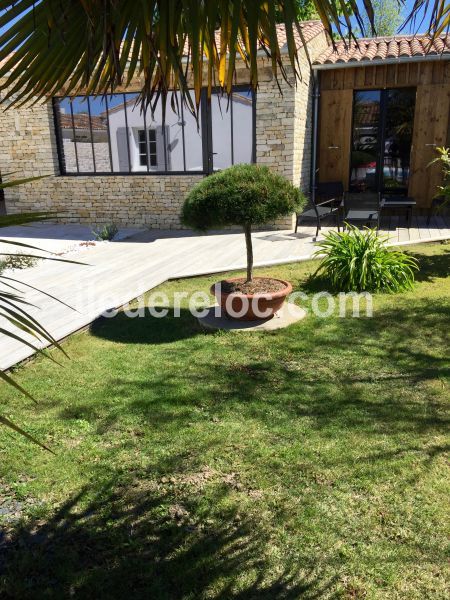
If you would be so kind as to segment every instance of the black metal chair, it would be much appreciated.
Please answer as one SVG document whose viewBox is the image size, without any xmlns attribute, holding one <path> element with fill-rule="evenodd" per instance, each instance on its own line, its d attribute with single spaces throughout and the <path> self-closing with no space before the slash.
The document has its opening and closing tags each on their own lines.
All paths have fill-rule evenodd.
<svg viewBox="0 0 450 600">
<path fill-rule="evenodd" d="M 297 214 L 295 232 L 296 233 L 301 222 L 305 220 L 313 220 L 317 222 L 316 236 L 317 238 L 321 225 L 321 221 L 330 217 L 334 220 L 339 232 L 340 230 L 340 212 L 342 203 L 344 196 L 344 190 L 342 182 L 327 182 L 317 184 L 315 188 L 315 193 L 313 198 L 302 213 Z"/>
<path fill-rule="evenodd" d="M 348 194 L 344 195 L 343 205 L 344 211 L 344 221 L 343 228 L 345 229 L 345 223 L 361 226 L 370 226 L 374 223 L 378 232 L 380 225 L 381 213 L 385 202 L 380 192 L 377 196 L 374 195 L 373 199 L 364 198 L 364 199 L 360 206 L 355 206 L 354 202 L 351 202 Z"/>
</svg>

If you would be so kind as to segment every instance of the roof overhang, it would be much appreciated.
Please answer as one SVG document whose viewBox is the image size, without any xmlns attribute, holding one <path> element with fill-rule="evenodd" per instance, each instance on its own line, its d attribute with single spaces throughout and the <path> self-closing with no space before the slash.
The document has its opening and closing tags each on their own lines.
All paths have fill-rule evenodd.
<svg viewBox="0 0 450 600">
<path fill-rule="evenodd" d="M 444 53 L 446 54 L 421 56 L 411 57 L 407 56 L 395 58 L 388 58 L 372 60 L 366 60 L 343 62 L 316 64 L 311 65 L 313 70 L 327 70 L 353 68 L 371 66 L 376 66 L 402 64 L 408 63 L 431 62 L 450 60 L 450 53 Z"/>
</svg>

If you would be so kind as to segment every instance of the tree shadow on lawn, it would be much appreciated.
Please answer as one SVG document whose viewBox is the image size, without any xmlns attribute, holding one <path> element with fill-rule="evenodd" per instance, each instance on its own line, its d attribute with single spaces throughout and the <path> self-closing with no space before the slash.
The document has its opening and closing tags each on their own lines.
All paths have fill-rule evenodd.
<svg viewBox="0 0 450 600">
<path fill-rule="evenodd" d="M 450 246 L 449 249 L 445 248 L 443 252 L 439 254 L 423 254 L 411 252 L 406 251 L 409 255 L 418 260 L 419 264 L 419 271 L 416 273 L 415 278 L 417 282 L 426 281 L 432 281 L 436 278 L 444 278 L 450 276 Z"/>
<path fill-rule="evenodd" d="M 328 594 L 335 578 L 326 578 L 320 568 L 311 561 L 306 565 L 291 557 L 282 549 L 283 560 L 274 561 L 267 551 L 271 536 L 254 520 L 243 518 L 230 508 L 226 514 L 214 515 L 206 512 L 194 495 L 181 499 L 156 482 L 140 480 L 135 485 L 106 487 L 94 495 L 87 489 L 70 499 L 49 520 L 24 526 L 13 534 L 9 540 L 0 544 L 0 594 L 3 599 L 16 598 L 118 598 L 179 600 L 188 598 L 243 599 L 314 599 L 334 596 Z"/>
<path fill-rule="evenodd" d="M 72 418 L 74 414 L 97 421 L 98 432 L 104 433 L 125 415 L 133 414 L 148 421 L 154 429 L 214 418 L 232 409 L 243 416 L 253 414 L 269 425 L 275 410 L 281 419 L 311 417 L 311 427 L 322 428 L 334 423 L 369 433 L 380 427 L 392 432 L 409 431 L 422 432 L 445 426 L 445 421 L 437 408 L 427 386 L 434 381 L 442 380 L 449 375 L 448 361 L 434 350 L 434 345 L 445 349 L 445 338 L 448 327 L 448 310 L 444 305 L 423 300 L 391 309 L 377 310 L 373 318 L 354 318 L 323 320 L 310 316 L 300 324 L 271 334 L 226 333 L 229 344 L 225 354 L 212 335 L 201 332 L 193 316 L 183 310 L 180 319 L 123 319 L 106 321 L 98 331 L 104 339 L 119 340 L 128 339 L 130 343 L 148 344 L 149 363 L 152 367 L 151 377 L 127 376 L 127 365 L 105 384 L 105 394 L 113 393 L 124 402 L 116 402 L 111 410 L 98 419 L 89 403 L 79 404 L 61 413 L 62 417 Z M 171 365 L 171 353 L 152 362 L 152 339 L 161 344 L 178 341 L 176 356 L 184 361 Z M 245 342 L 248 335 L 268 342 L 255 347 Z M 99 404 L 104 405 L 109 401 L 98 388 Z"/>
<path fill-rule="evenodd" d="M 92 323 L 89 330 L 92 335 L 99 338 L 125 344 L 167 344 L 201 335 L 207 335 L 207 331 L 201 327 L 196 318 L 186 309 L 180 309 L 180 317 L 173 316 L 173 308 L 167 307 L 169 314 L 161 318 L 151 316 L 146 308 L 145 316 L 131 318 L 121 311 L 114 317 L 109 318 L 101 317 Z"/>
</svg>

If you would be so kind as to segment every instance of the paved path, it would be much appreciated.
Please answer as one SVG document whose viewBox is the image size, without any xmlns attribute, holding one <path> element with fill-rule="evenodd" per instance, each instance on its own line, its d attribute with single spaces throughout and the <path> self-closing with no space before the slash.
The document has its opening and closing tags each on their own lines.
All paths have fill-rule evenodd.
<svg viewBox="0 0 450 600">
<path fill-rule="evenodd" d="M 38 288 L 70 305 L 73 310 L 30 288 L 26 292 L 26 300 L 35 305 L 30 311 L 51 334 L 58 340 L 89 324 L 107 309 L 121 306 L 168 279 L 245 268 L 245 245 L 242 233 L 219 233 L 201 236 L 186 232 L 144 231 L 117 242 L 99 244 L 80 249 L 79 242 L 89 240 L 88 229 L 75 225 L 45 225 L 41 226 L 6 228 L 0 232 L 0 237 L 14 239 L 58 252 L 73 249 L 66 257 L 89 264 L 88 266 L 41 260 L 38 266 L 13 273 L 22 283 Z M 258 232 L 254 234 L 255 267 L 301 260 L 309 258 L 315 250 L 313 235 L 315 228 L 302 226 L 297 235 L 289 231 Z M 411 230 L 399 227 L 398 217 L 393 217 L 384 224 L 392 244 L 450 238 L 450 223 L 441 218 L 434 219 L 428 228 L 425 218 L 416 219 Z M 0 369 L 5 370 L 32 355 L 31 349 L 0 334 Z M 78 251 L 74 254 L 73 245 L 78 245 Z M 0 326 L 8 326 L 0 321 Z"/>
</svg>

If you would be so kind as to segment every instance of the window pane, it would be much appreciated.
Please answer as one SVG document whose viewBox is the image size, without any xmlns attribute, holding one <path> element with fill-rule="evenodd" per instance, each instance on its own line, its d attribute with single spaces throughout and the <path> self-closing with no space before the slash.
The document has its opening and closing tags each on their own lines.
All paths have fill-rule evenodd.
<svg viewBox="0 0 450 600">
<path fill-rule="evenodd" d="M 204 171 L 203 160 L 202 131 L 200 117 L 198 126 L 195 118 L 187 108 L 183 107 L 184 136 L 185 142 L 185 151 L 186 171 Z M 195 102 L 194 93 L 190 92 L 191 97 L 193 102 Z"/>
<path fill-rule="evenodd" d="M 415 103 L 415 89 L 393 89 L 386 91 L 387 97 L 386 108 L 387 112 L 386 119 L 385 140 L 383 158 L 383 187 L 387 189 L 401 193 L 407 192 L 410 172 L 410 161 Z"/>
<path fill-rule="evenodd" d="M 109 119 L 110 135 L 113 170 L 115 172 L 130 172 L 130 166 L 128 152 L 128 146 L 124 99 L 124 94 L 114 94 L 107 97 Z"/>
<path fill-rule="evenodd" d="M 213 169 L 214 171 L 227 168 L 233 164 L 232 159 L 231 119 L 231 103 L 228 102 L 227 96 L 215 93 L 213 93 L 211 99 L 211 117 L 212 135 Z"/>
<path fill-rule="evenodd" d="M 147 172 L 147 154 L 145 133 L 146 120 L 146 116 L 141 108 L 141 104 L 138 100 L 138 94 L 133 94 L 125 93 L 126 103 L 126 111 L 129 134 L 128 138 L 130 146 L 131 171 L 136 172 Z"/>
<path fill-rule="evenodd" d="M 89 96 L 89 104 L 91 120 L 92 137 L 96 170 L 98 172 L 111 172 L 111 165 L 109 144 L 108 137 L 107 119 L 106 102 L 104 97 L 95 97 Z"/>
<path fill-rule="evenodd" d="M 143 166 L 147 166 L 147 148 L 146 133 L 144 129 L 138 131 L 139 154 L 140 161 L 140 165 Z"/>
<path fill-rule="evenodd" d="M 73 118 L 75 133 L 75 137 L 79 172 L 89 173 L 94 172 L 94 163 L 92 147 L 92 138 L 90 129 L 88 105 L 87 101 L 85 97 L 75 97 L 72 101 Z"/>
<path fill-rule="evenodd" d="M 243 163 L 251 163 L 253 159 L 253 112 L 252 108 L 253 102 L 253 95 L 250 89 L 246 90 L 239 90 L 233 91 L 232 101 L 233 119 L 233 152 L 234 164 Z"/>
<path fill-rule="evenodd" d="M 380 90 L 362 91 L 355 92 L 354 101 L 351 164 L 351 178 L 350 187 L 352 191 L 376 191 L 378 187 L 377 182 L 377 165 L 379 142 L 380 104 Z"/>
<path fill-rule="evenodd" d="M 148 132 L 148 140 L 149 164 L 153 167 L 157 167 L 157 133 L 155 129 L 149 129 Z"/>
<path fill-rule="evenodd" d="M 70 101 L 69 99 L 62 99 L 55 104 L 55 108 L 58 112 L 58 120 L 60 127 L 60 137 L 62 144 L 63 161 L 65 166 L 64 169 L 66 173 L 77 173 L 77 159 L 75 141 L 75 136 L 73 128 Z"/>
</svg>

